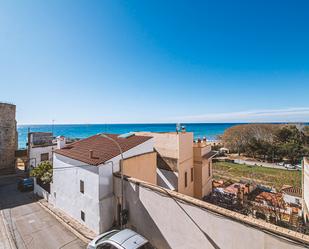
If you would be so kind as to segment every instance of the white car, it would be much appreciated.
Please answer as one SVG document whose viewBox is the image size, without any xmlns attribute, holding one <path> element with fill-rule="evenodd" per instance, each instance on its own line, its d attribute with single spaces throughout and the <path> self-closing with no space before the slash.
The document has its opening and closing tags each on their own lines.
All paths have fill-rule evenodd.
<svg viewBox="0 0 309 249">
<path fill-rule="evenodd" d="M 146 239 L 140 235 L 133 231 L 129 229 L 125 229 L 123 230 L 113 230 L 100 235 L 93 239 L 88 245 L 87 249 L 154 249 Z"/>
<path fill-rule="evenodd" d="M 289 170 L 290 169 L 295 169 L 295 167 L 293 165 L 289 164 L 285 164 L 285 168 Z"/>
</svg>

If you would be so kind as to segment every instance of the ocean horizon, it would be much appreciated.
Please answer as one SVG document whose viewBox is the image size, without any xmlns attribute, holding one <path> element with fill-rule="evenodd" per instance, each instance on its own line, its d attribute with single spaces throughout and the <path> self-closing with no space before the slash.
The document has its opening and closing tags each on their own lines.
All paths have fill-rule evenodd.
<svg viewBox="0 0 309 249">
<path fill-rule="evenodd" d="M 66 137 L 83 139 L 96 134 L 101 133 L 122 134 L 130 132 L 146 131 L 155 132 L 169 132 L 176 131 L 176 123 L 138 123 L 136 124 L 53 124 L 32 124 L 19 125 L 17 126 L 18 136 L 18 145 L 19 149 L 26 148 L 28 130 L 31 132 L 52 132 L 56 136 L 62 135 Z M 185 126 L 187 131 L 194 133 L 194 139 L 199 138 L 205 137 L 209 140 L 216 140 L 218 136 L 223 134 L 225 130 L 233 126 L 241 124 L 248 124 L 246 123 L 181 123 L 181 125 Z M 308 125 L 309 123 L 304 123 Z"/>
<path fill-rule="evenodd" d="M 21 149 L 26 147 L 28 129 L 31 132 L 53 132 L 54 136 L 58 136 L 61 135 L 72 138 L 78 138 L 82 139 L 100 133 L 104 133 L 121 134 L 131 132 L 145 131 L 156 132 L 171 132 L 176 130 L 176 123 L 152 123 L 143 124 L 137 123 L 139 124 L 56 124 L 52 124 L 18 125 L 18 147 Z M 181 125 L 185 126 L 187 131 L 194 133 L 194 138 L 202 137 L 206 137 L 210 140 L 215 140 L 217 136 L 223 134 L 226 129 L 235 125 L 242 124 L 240 123 L 182 123 Z"/>
</svg>

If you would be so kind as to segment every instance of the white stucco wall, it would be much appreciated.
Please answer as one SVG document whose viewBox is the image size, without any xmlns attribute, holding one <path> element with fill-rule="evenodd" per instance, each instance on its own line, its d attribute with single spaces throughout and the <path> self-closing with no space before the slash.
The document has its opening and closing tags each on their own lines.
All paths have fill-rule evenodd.
<svg viewBox="0 0 309 249">
<path fill-rule="evenodd" d="M 56 149 L 56 145 L 52 146 L 36 147 L 30 147 L 29 150 L 29 158 L 30 166 L 36 167 L 41 161 L 41 154 L 45 153 L 49 153 L 49 160 L 52 161 L 52 151 Z"/>
<path fill-rule="evenodd" d="M 120 155 L 103 164 L 96 166 L 91 166 L 84 163 L 55 153 L 53 160 L 53 165 L 54 169 L 53 176 L 53 182 L 51 190 L 52 195 L 57 194 L 54 202 L 56 207 L 61 209 L 77 220 L 83 223 L 97 233 L 105 232 L 111 228 L 115 220 L 115 216 L 116 202 L 114 197 L 113 172 L 119 171 L 119 161 L 122 159 Z M 151 139 L 123 153 L 125 158 L 153 151 L 153 139 Z M 84 180 L 84 194 L 80 193 L 80 180 Z M 86 218 L 84 223 L 79 215 L 82 209 L 85 213 Z M 76 166 L 80 166 L 85 165 L 82 167 L 73 167 Z"/>
<path fill-rule="evenodd" d="M 117 203 L 114 197 L 113 174 L 114 172 L 118 172 L 120 170 L 119 163 L 121 159 L 120 155 L 113 158 L 104 164 L 99 166 L 99 195 L 100 203 L 101 223 L 101 227 L 100 232 L 104 232 L 110 229 L 113 224 L 115 220 L 115 216 L 114 215 Z M 154 139 L 152 138 L 141 144 L 123 153 L 124 158 L 126 158 L 145 153 L 153 151 Z"/>
<path fill-rule="evenodd" d="M 305 158 L 304 157 L 303 164 L 302 174 L 303 186 L 303 210 L 305 217 L 305 221 L 308 222 L 309 218 L 309 181 L 309 159 Z"/>
<path fill-rule="evenodd" d="M 64 211 L 72 217 L 84 224 L 97 233 L 101 232 L 99 226 L 100 222 L 99 199 L 99 182 L 98 167 L 88 165 L 84 163 L 61 155 L 55 153 L 53 160 L 53 182 L 51 190 L 51 195 L 55 197 L 54 205 L 58 208 Z M 80 180 L 84 181 L 84 193 L 80 193 Z M 85 221 L 82 221 L 81 216 L 81 211 L 85 212 Z"/>
<path fill-rule="evenodd" d="M 265 232 L 260 228 L 249 225 L 249 221 L 250 217 L 246 217 L 247 221 L 239 222 L 224 215 L 218 214 L 196 205 L 199 200 L 189 197 L 185 197 L 188 201 L 181 200 L 175 201 L 175 196 L 181 195 L 175 192 L 174 200 L 169 194 L 157 191 L 151 186 L 146 187 L 141 183 L 137 185 L 131 182 L 125 181 L 125 198 L 129 212 L 129 223 L 127 226 L 132 228 L 147 238 L 156 248 L 165 249 L 199 249 L 203 248 L 240 249 L 296 249 L 305 248 L 303 245 L 292 242 L 285 238 L 280 236 Z M 121 180 L 117 177 L 115 177 L 115 183 Z M 230 214 L 235 212 L 225 210 Z M 116 189 L 118 194 L 118 186 Z M 243 216 L 235 213 L 235 215 Z"/>
<path fill-rule="evenodd" d="M 286 194 L 283 194 L 283 198 L 286 203 L 291 203 L 301 205 L 302 201 L 301 197 L 298 197 Z"/>
<path fill-rule="evenodd" d="M 50 194 L 39 185 L 37 184 L 36 179 L 35 177 L 34 180 L 34 191 L 33 189 L 34 194 L 35 194 L 43 198 L 48 201 L 50 201 Z"/>
<path fill-rule="evenodd" d="M 177 191 L 178 185 L 178 172 L 176 172 L 165 170 L 158 168 L 157 169 L 157 185 L 168 189 Z"/>
</svg>

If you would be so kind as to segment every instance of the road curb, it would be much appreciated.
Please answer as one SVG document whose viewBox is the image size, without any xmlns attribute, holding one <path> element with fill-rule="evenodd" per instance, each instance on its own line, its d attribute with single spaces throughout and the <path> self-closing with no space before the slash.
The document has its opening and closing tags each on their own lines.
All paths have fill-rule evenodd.
<svg viewBox="0 0 309 249">
<path fill-rule="evenodd" d="M 54 217 L 62 224 L 67 228 L 76 236 L 80 239 L 87 244 L 93 239 L 85 235 L 74 227 L 68 223 L 63 219 L 59 216 L 52 210 L 43 204 L 39 201 L 37 203 L 45 210 L 49 213 Z"/>
</svg>

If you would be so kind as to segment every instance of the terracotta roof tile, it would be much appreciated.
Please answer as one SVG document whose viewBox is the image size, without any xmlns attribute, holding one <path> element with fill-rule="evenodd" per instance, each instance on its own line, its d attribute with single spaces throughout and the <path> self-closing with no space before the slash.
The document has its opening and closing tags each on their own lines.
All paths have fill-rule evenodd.
<svg viewBox="0 0 309 249">
<path fill-rule="evenodd" d="M 255 201 L 261 203 L 262 203 L 265 201 L 268 205 L 278 207 L 284 208 L 285 204 L 281 193 L 263 192 L 260 193 L 260 194 L 256 196 Z"/>
<path fill-rule="evenodd" d="M 94 136 L 74 142 L 64 147 L 65 148 L 55 150 L 55 153 L 77 160 L 91 165 L 99 165 L 121 154 L 117 146 L 113 142 L 106 138 L 100 135 L 94 135 Z M 134 135 L 126 138 L 121 138 L 116 134 L 105 134 L 118 142 L 123 152 L 125 152 L 143 143 L 152 138 L 147 136 L 138 136 Z M 90 155 L 90 151 L 92 151 L 92 158 Z"/>
<path fill-rule="evenodd" d="M 281 191 L 282 192 L 286 194 L 298 197 L 301 197 L 302 195 L 302 189 L 300 187 L 296 187 L 288 186 L 289 187 L 282 188 Z"/>
<path fill-rule="evenodd" d="M 224 191 L 229 193 L 234 194 L 236 195 L 238 192 L 238 188 L 242 189 L 240 188 L 243 188 L 244 189 L 246 194 L 248 193 L 248 190 L 245 184 L 239 183 L 236 183 L 232 184 L 225 188 Z"/>
</svg>

